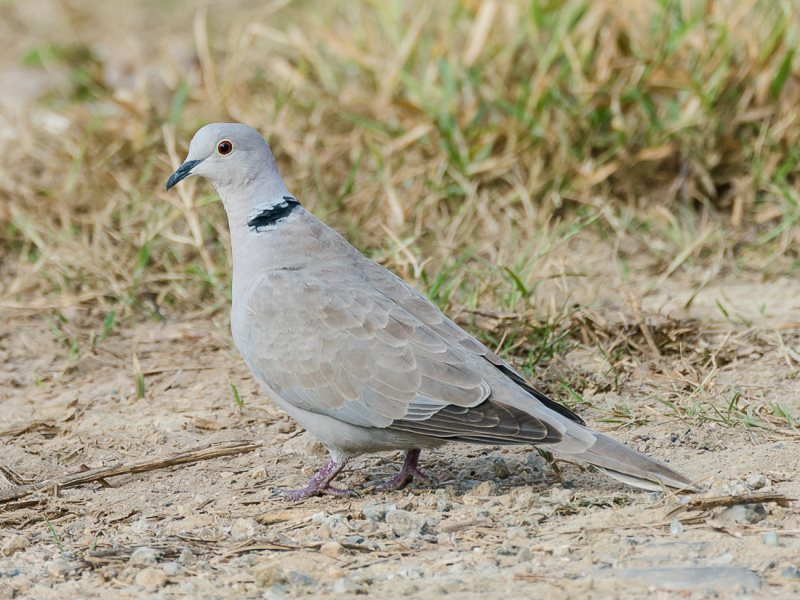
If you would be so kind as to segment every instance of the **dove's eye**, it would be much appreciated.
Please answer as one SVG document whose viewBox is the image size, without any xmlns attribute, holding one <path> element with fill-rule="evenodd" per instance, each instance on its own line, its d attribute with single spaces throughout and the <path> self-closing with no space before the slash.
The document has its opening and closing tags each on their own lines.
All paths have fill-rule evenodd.
<svg viewBox="0 0 800 600">
<path fill-rule="evenodd" d="M 226 156 L 230 154 L 233 150 L 233 143 L 228 140 L 223 140 L 218 143 L 217 148 L 217 153 L 221 156 Z"/>
</svg>

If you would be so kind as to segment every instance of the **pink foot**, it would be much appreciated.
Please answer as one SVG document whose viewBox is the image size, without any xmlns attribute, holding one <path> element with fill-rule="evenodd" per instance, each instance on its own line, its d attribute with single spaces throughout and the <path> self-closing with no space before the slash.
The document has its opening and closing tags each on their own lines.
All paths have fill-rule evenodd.
<svg viewBox="0 0 800 600">
<path fill-rule="evenodd" d="M 276 492 L 288 500 L 295 501 L 314 496 L 331 495 L 339 497 L 352 496 L 354 492 L 337 488 L 331 486 L 330 482 L 341 472 L 345 465 L 335 462 L 331 460 L 319 470 L 317 474 L 310 480 L 309 485 L 302 489 L 298 490 L 292 490 L 276 489 Z"/>
<path fill-rule="evenodd" d="M 376 487 L 376 491 L 383 492 L 398 490 L 402 489 L 406 486 L 416 477 L 425 480 L 434 480 L 438 485 L 438 478 L 420 471 L 417 466 L 421 450 L 417 449 L 407 450 L 403 466 L 398 474 Z"/>
</svg>

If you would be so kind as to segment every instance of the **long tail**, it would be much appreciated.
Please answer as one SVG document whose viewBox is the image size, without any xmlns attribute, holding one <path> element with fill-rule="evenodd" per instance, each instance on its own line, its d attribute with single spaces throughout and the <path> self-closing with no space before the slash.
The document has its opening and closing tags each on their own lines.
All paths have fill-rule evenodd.
<svg viewBox="0 0 800 600">
<path fill-rule="evenodd" d="M 697 491 L 691 481 L 679 473 L 623 444 L 587 428 L 582 418 L 529 385 L 522 377 L 498 360 L 492 363 L 519 387 L 510 389 L 498 388 L 497 393 L 512 392 L 504 397 L 509 415 L 506 421 L 513 421 L 517 428 L 516 439 L 527 438 L 534 444 L 545 447 L 560 455 L 589 463 L 603 470 L 612 477 L 632 486 L 657 492 L 665 487 Z M 527 392 L 526 397 L 514 392 L 520 388 Z M 542 425 L 547 430 L 543 434 Z M 526 415 L 534 419 L 525 419 Z"/>
<path fill-rule="evenodd" d="M 662 491 L 664 487 L 676 489 L 696 490 L 691 481 L 682 475 L 657 461 L 621 443 L 596 432 L 590 432 L 595 439 L 594 444 L 582 452 L 572 453 L 559 452 L 555 447 L 554 450 L 560 454 L 568 454 L 569 457 L 584 461 L 601 469 L 613 478 L 635 487 L 652 491 Z"/>
<path fill-rule="evenodd" d="M 424 420 L 397 420 L 391 425 L 394 429 L 431 437 L 471 443 L 490 444 L 531 444 L 548 449 L 561 456 L 586 462 L 600 468 L 612 477 L 632 486 L 657 492 L 665 488 L 695 490 L 690 480 L 675 471 L 627 446 L 586 427 L 581 419 L 565 409 L 557 411 L 529 396 L 526 407 L 522 408 L 487 400 L 475 407 L 469 408 L 448 405 Z"/>
</svg>

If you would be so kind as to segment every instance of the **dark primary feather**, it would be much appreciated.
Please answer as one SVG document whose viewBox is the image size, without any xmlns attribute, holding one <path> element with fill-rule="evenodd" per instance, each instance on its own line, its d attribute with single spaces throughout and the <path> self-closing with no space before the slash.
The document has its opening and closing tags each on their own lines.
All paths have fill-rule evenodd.
<svg viewBox="0 0 800 600">
<path fill-rule="evenodd" d="M 487 400 L 475 407 L 466 407 L 446 406 L 423 421 L 401 419 L 394 422 L 390 427 L 393 429 L 455 441 L 490 444 L 529 444 L 556 443 L 562 440 L 561 433 L 545 422 L 525 412 L 510 406 L 505 406 Z"/>
</svg>

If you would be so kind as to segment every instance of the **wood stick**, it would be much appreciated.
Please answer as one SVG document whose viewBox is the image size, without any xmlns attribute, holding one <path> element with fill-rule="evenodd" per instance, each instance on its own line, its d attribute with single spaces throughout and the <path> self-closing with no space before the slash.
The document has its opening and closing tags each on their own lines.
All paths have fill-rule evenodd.
<svg viewBox="0 0 800 600">
<path fill-rule="evenodd" d="M 0 493 L 0 503 L 11 501 L 51 487 L 68 488 L 126 474 L 133 474 L 221 457 L 245 453 L 261 448 L 261 444 L 244 441 L 221 442 L 222 443 L 172 455 L 139 461 L 129 464 L 119 464 L 70 474 L 13 488 Z"/>
</svg>

